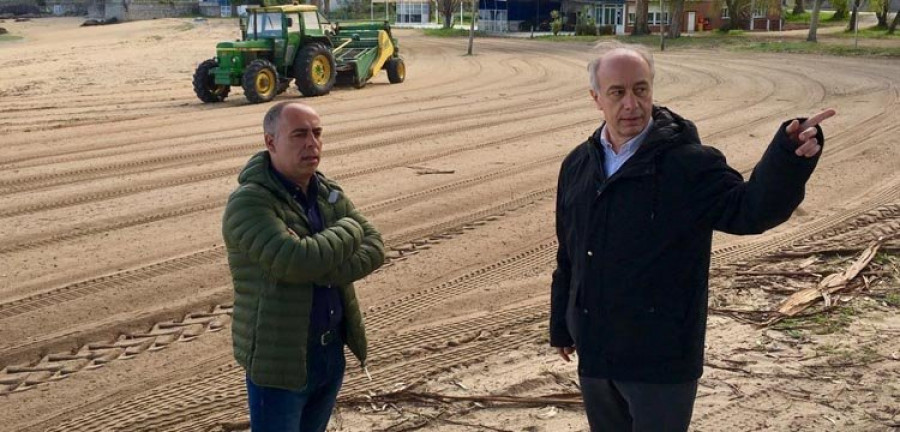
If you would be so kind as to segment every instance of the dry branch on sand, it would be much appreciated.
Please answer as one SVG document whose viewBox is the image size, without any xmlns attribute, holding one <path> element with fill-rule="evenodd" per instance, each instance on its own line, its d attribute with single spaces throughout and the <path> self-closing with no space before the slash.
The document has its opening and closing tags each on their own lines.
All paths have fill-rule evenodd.
<svg viewBox="0 0 900 432">
<path fill-rule="evenodd" d="M 831 295 L 847 288 L 852 280 L 863 270 L 876 255 L 883 241 L 879 239 L 864 250 L 853 264 L 843 272 L 831 274 L 822 279 L 817 286 L 808 288 L 794 294 L 787 298 L 777 309 L 778 315 L 769 320 L 765 325 L 772 325 L 784 318 L 794 316 L 807 309 L 820 299 L 824 299 L 826 307 L 831 306 Z"/>
</svg>

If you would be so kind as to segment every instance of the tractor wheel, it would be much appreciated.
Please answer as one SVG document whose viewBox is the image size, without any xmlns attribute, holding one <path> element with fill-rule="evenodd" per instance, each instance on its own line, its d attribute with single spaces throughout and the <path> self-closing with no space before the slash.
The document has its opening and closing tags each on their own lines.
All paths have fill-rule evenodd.
<svg viewBox="0 0 900 432">
<path fill-rule="evenodd" d="M 405 68 L 405 64 L 400 57 L 390 59 L 387 63 L 386 66 L 389 82 L 392 84 L 402 83 L 405 79 L 406 73 Z"/>
<path fill-rule="evenodd" d="M 216 59 L 210 59 L 201 63 L 197 68 L 193 77 L 193 87 L 195 92 L 199 99 L 205 103 L 211 103 L 222 102 L 227 96 L 230 90 L 230 86 L 226 85 L 220 85 L 215 83 L 215 78 L 212 72 L 213 69 L 218 67 L 218 63 Z"/>
<path fill-rule="evenodd" d="M 333 54 L 329 48 L 319 43 L 312 43 L 303 47 L 295 60 L 293 73 L 298 90 L 305 96 L 309 97 L 325 95 L 330 92 L 336 81 L 336 64 Z"/>
<path fill-rule="evenodd" d="M 246 98 L 252 103 L 259 103 L 271 101 L 276 95 L 279 82 L 279 77 L 273 64 L 266 60 L 258 59 L 252 61 L 248 66 L 245 71 L 242 78 L 242 85 Z"/>
</svg>

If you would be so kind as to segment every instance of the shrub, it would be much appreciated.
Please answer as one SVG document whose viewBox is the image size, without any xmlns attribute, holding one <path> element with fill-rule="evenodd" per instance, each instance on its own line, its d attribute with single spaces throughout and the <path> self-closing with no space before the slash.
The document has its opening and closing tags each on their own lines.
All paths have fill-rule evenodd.
<svg viewBox="0 0 900 432">
<path fill-rule="evenodd" d="M 593 17 L 590 13 L 590 8 L 586 5 L 578 16 L 575 31 L 575 36 L 588 35 L 595 36 L 598 34 L 596 24 Z"/>
<path fill-rule="evenodd" d="M 551 30 L 554 36 L 558 35 L 562 28 L 563 27 L 562 18 L 558 10 L 551 10 Z"/>
</svg>

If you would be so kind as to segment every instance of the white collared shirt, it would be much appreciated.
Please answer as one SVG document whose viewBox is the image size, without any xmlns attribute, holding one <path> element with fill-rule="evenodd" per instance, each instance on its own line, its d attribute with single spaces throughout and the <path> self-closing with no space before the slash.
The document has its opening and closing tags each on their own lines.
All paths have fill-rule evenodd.
<svg viewBox="0 0 900 432">
<path fill-rule="evenodd" d="M 613 146 L 608 137 L 608 131 L 605 123 L 600 135 L 601 139 L 601 144 L 604 154 L 604 171 L 608 179 L 618 170 L 634 155 L 649 133 L 652 120 L 651 119 L 640 134 L 625 142 L 620 149 L 618 154 L 613 150 Z"/>
</svg>

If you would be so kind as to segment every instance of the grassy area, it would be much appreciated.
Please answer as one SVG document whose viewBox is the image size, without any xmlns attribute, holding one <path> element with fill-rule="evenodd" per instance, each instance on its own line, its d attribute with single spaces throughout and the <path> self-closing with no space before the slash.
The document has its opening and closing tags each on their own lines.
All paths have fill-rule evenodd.
<svg viewBox="0 0 900 432">
<path fill-rule="evenodd" d="M 20 36 L 18 36 L 10 34 L 2 34 L 4 35 L 0 35 L 0 42 L 7 42 L 20 40 L 23 38 Z"/>
<path fill-rule="evenodd" d="M 808 330 L 815 334 L 830 334 L 838 332 L 844 329 L 853 321 L 853 317 L 857 314 L 856 310 L 849 306 L 841 306 L 836 309 L 807 316 L 798 318 L 787 318 L 773 326 L 773 329 L 783 331 L 792 337 L 797 338 L 802 334 L 799 330 Z"/>
<path fill-rule="evenodd" d="M 689 48 L 714 48 L 741 43 L 742 39 L 738 36 L 744 32 L 737 31 L 729 34 L 713 33 L 701 36 L 683 37 L 676 39 L 666 39 L 666 47 Z M 616 40 L 623 43 L 641 44 L 653 48 L 658 48 L 660 44 L 660 35 L 635 36 L 542 36 L 534 38 L 544 41 L 555 42 L 580 42 L 593 44 L 598 42 Z"/>
<path fill-rule="evenodd" d="M 861 46 L 856 48 L 845 40 L 849 37 L 853 37 L 853 33 L 844 32 L 837 34 L 819 35 L 819 43 L 805 43 L 805 37 L 795 36 L 788 40 L 781 40 L 770 37 L 765 34 L 732 30 L 727 33 L 717 32 L 705 32 L 673 39 L 666 39 L 666 49 L 725 49 L 737 51 L 810 54 L 841 56 L 857 56 L 900 57 L 900 44 L 880 44 L 884 46 Z M 534 39 L 549 42 L 559 42 L 593 44 L 606 40 L 617 40 L 621 42 L 641 44 L 653 49 L 659 49 L 661 37 L 657 34 L 642 36 L 562 36 L 539 36 Z M 885 30 L 873 28 L 860 29 L 859 39 L 877 39 L 900 40 L 900 33 L 893 35 L 887 35 Z M 445 37 L 468 37 L 468 31 L 459 29 L 425 29 L 425 34 L 430 36 Z M 484 36 L 477 32 L 476 36 Z"/>
<path fill-rule="evenodd" d="M 424 29 L 424 33 L 426 36 L 441 37 L 469 37 L 469 29 L 458 29 L 454 28 L 446 29 L 441 28 L 439 29 Z M 482 36 L 484 35 L 481 31 L 476 31 L 475 34 L 477 36 Z"/>
<path fill-rule="evenodd" d="M 808 11 L 801 14 L 786 13 L 784 17 L 786 22 L 808 24 L 811 18 L 811 12 Z M 825 21 L 834 22 L 833 18 L 836 12 L 832 11 L 820 11 L 819 18 L 820 23 Z M 841 21 L 847 21 L 845 19 Z"/>
<path fill-rule="evenodd" d="M 896 293 L 890 293 L 886 295 L 884 300 L 886 304 L 887 304 L 894 307 L 900 307 L 900 294 Z"/>
<path fill-rule="evenodd" d="M 560 35 L 556 36 L 550 35 L 546 35 L 542 36 L 537 36 L 533 39 L 549 42 L 574 42 L 593 43 L 597 42 L 601 40 L 607 40 L 611 38 L 608 36 L 590 36 L 584 35 L 580 36 L 576 36 L 568 35 L 570 36 Z"/>
<path fill-rule="evenodd" d="M 726 34 L 716 32 L 712 32 L 694 36 L 666 40 L 666 49 L 727 49 L 739 51 L 786 53 L 796 53 L 845 56 L 863 56 L 900 57 L 900 43 L 896 46 L 872 47 L 863 47 L 855 48 L 851 45 L 844 42 L 840 44 L 827 43 L 820 35 L 820 43 L 809 43 L 801 40 L 787 41 L 768 40 L 753 36 L 753 34 L 739 31 L 733 31 Z M 635 37 L 629 36 L 547 36 L 536 38 L 544 41 L 559 42 L 573 42 L 594 43 L 604 40 L 617 40 L 624 43 L 634 43 L 641 44 L 653 49 L 658 49 L 660 44 L 659 34 Z M 900 35 L 894 36 L 885 36 L 883 31 L 871 31 L 867 30 L 860 33 L 860 38 L 895 38 L 900 39 Z"/>
<path fill-rule="evenodd" d="M 900 46 L 892 47 L 861 47 L 855 48 L 851 45 L 838 45 L 822 43 L 794 42 L 752 42 L 745 45 L 734 47 L 738 50 L 761 52 L 792 53 L 817 54 L 840 56 L 866 56 L 889 57 L 900 57 Z"/>
<path fill-rule="evenodd" d="M 861 39 L 865 38 L 868 39 L 877 39 L 900 40 L 900 29 L 892 35 L 887 34 L 887 28 L 878 28 L 874 26 L 866 28 L 860 28 L 858 31 L 858 37 Z M 853 38 L 857 36 L 855 31 L 846 31 L 839 34 L 839 36 L 847 38 Z"/>
</svg>

